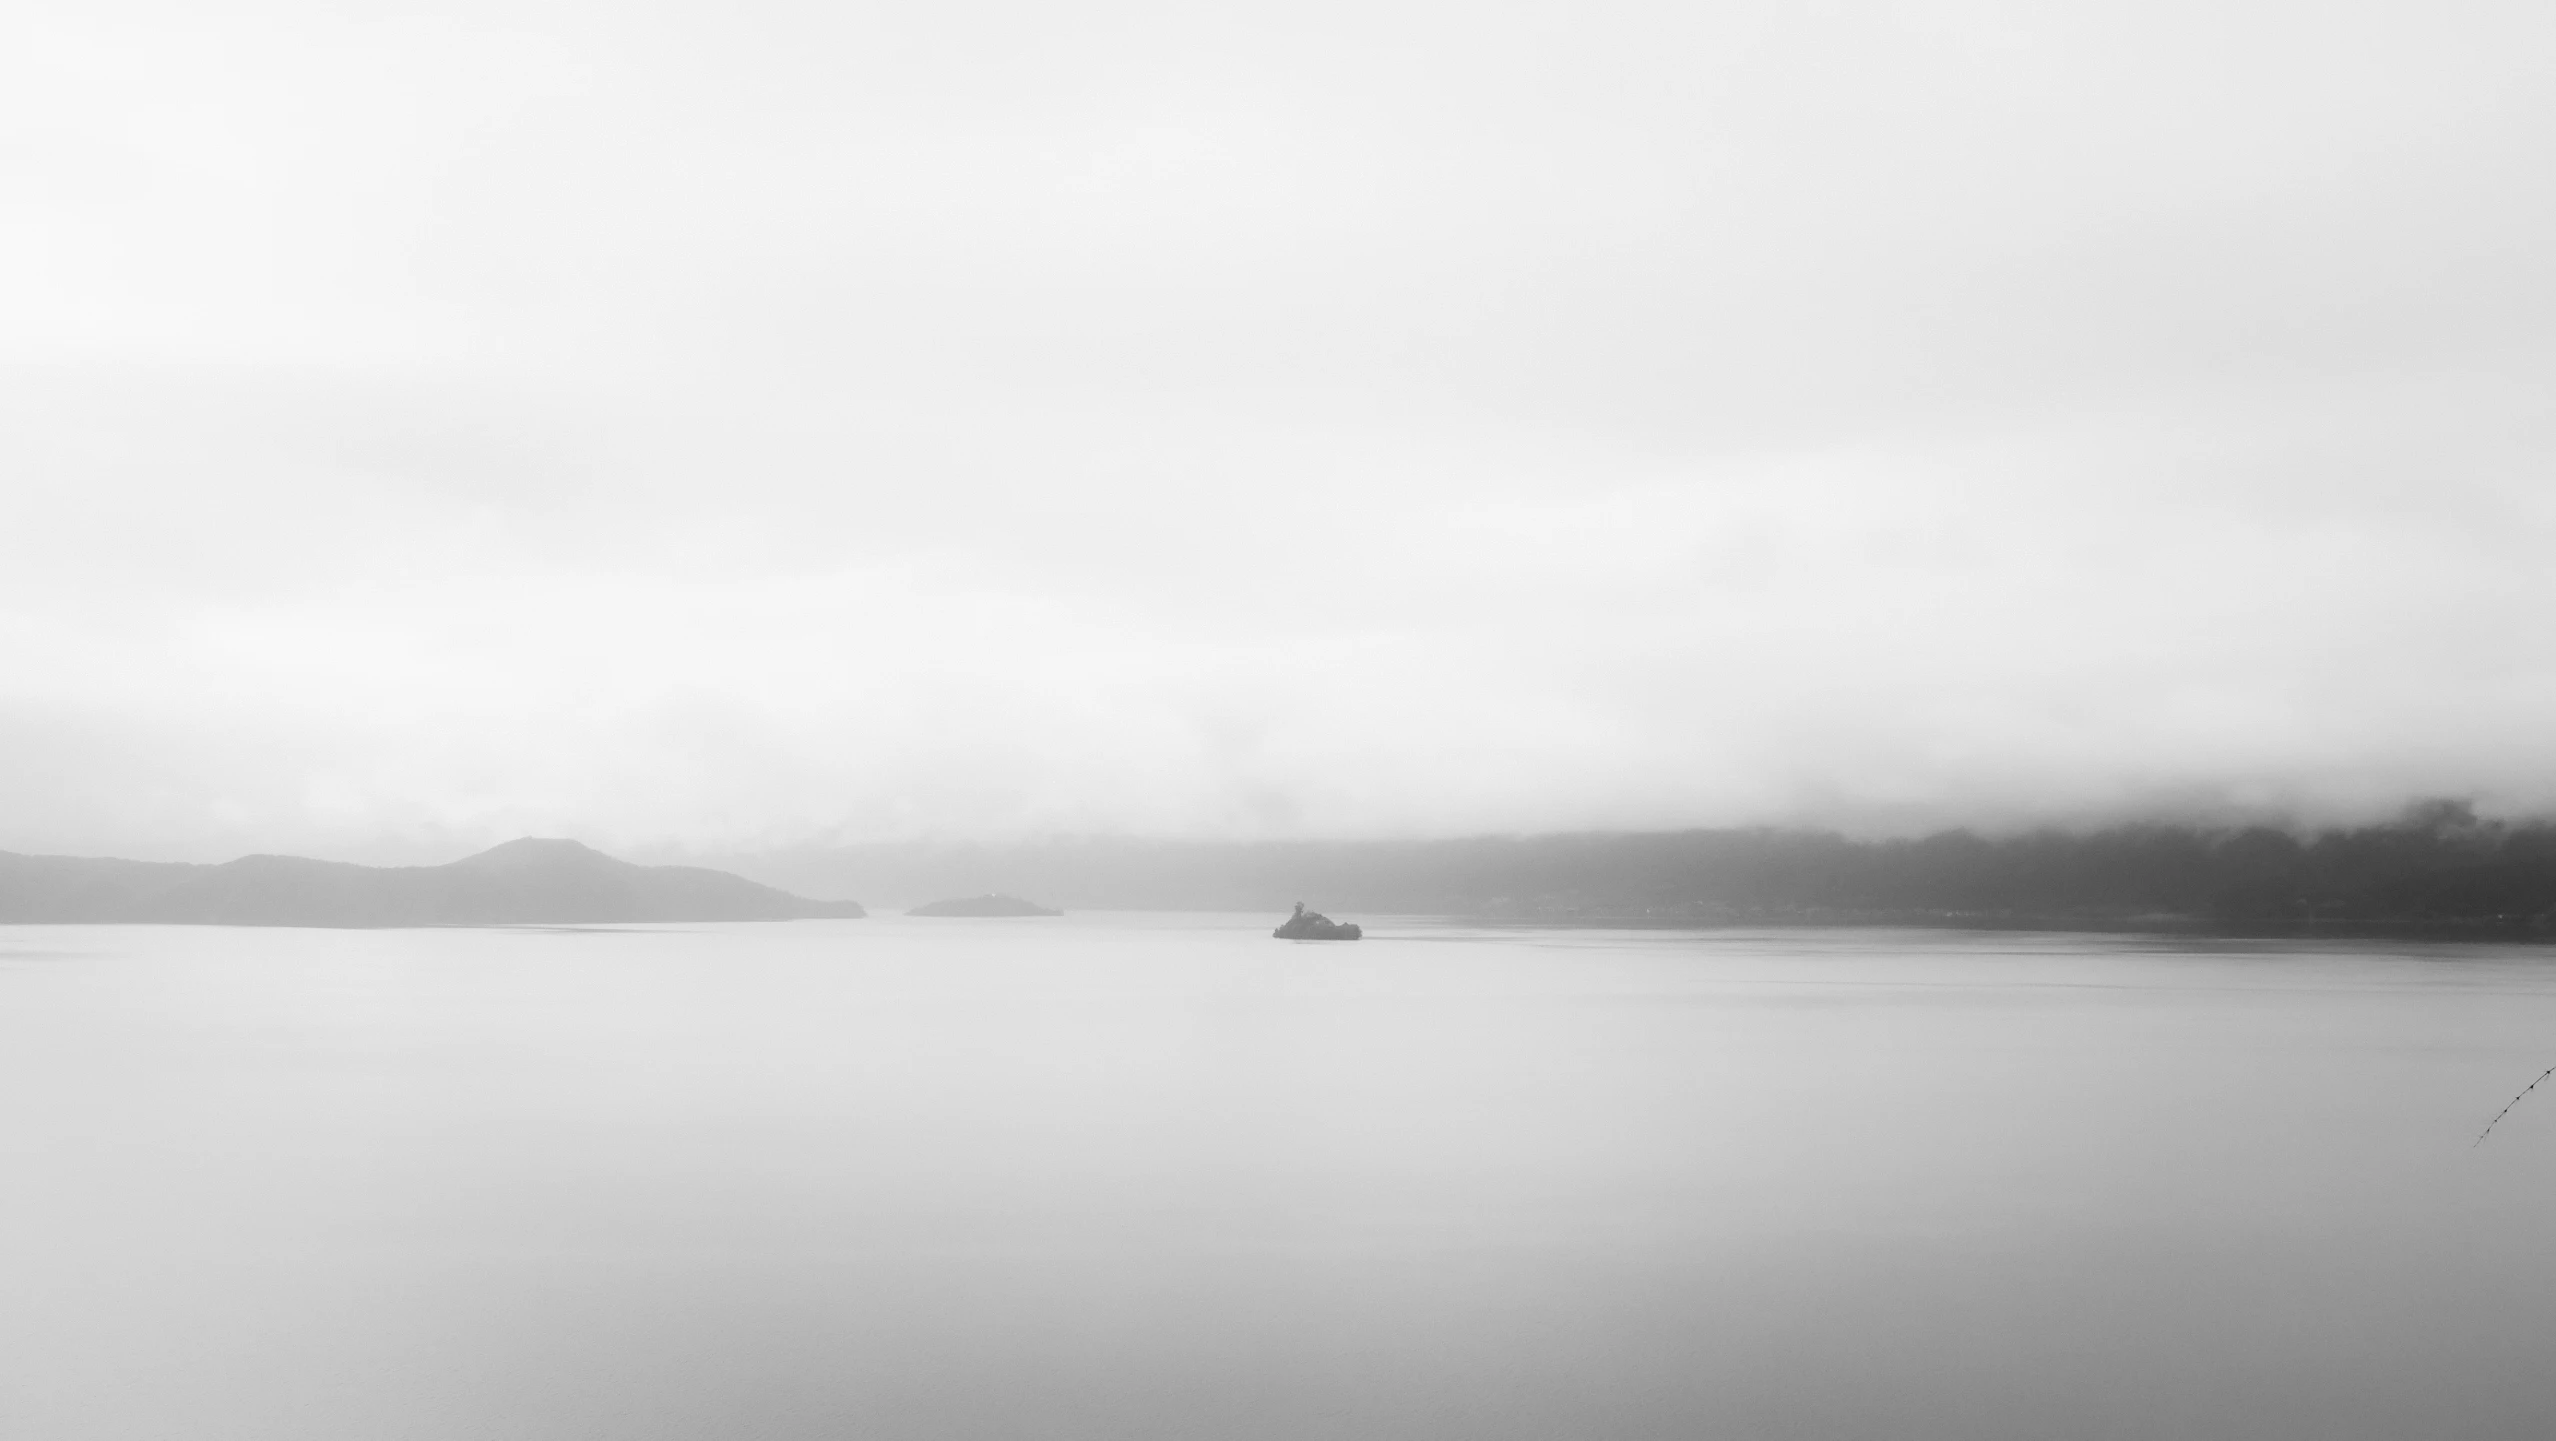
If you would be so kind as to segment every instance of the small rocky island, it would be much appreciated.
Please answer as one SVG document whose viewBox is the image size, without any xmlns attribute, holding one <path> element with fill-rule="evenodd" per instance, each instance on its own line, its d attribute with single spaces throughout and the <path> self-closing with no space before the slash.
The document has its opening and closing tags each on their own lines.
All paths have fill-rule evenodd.
<svg viewBox="0 0 2556 1441">
<path fill-rule="evenodd" d="M 1012 896 L 988 893 L 980 896 L 940 900 L 912 908 L 906 913 L 911 916 L 985 918 L 1010 917 L 1043 917 L 1062 916 L 1063 912 Z"/>
<path fill-rule="evenodd" d="M 1274 938 L 1312 940 L 1359 940 L 1363 931 L 1357 924 L 1336 922 L 1318 912 L 1309 911 L 1300 900 L 1295 905 L 1293 914 L 1273 932 Z"/>
</svg>

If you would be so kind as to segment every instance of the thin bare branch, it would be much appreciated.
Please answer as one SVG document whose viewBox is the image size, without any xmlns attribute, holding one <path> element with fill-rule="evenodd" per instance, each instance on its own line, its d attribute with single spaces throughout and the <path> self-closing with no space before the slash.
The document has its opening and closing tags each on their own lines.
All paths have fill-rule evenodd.
<svg viewBox="0 0 2556 1441">
<path fill-rule="evenodd" d="M 2470 1147 L 2479 1146 L 2494 1127 L 2531 1092 L 2541 1083 L 2556 1075 L 2556 1066 L 2543 1072 L 2499 1111 L 2479 1134 Z"/>
</svg>

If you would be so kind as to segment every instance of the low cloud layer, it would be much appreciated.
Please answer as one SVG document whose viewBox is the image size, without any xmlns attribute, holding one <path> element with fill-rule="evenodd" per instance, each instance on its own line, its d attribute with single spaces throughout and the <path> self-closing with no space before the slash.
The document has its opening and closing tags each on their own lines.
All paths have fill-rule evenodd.
<svg viewBox="0 0 2556 1441">
<path fill-rule="evenodd" d="M 215 858 L 251 848 L 422 860 L 525 831 L 631 846 L 1056 832 L 1332 836 L 1783 822 L 1884 829 L 2246 811 L 2344 819 L 2447 793 L 2508 813 L 2556 807 L 2556 471 L 2555 99 L 2531 68 L 2556 26 L 2537 6 L 2157 6 L 2068 17 L 1999 4 L 1783 6 L 795 7 L 57 7 L 0 58 L 0 485 L 0 848 Z"/>
</svg>

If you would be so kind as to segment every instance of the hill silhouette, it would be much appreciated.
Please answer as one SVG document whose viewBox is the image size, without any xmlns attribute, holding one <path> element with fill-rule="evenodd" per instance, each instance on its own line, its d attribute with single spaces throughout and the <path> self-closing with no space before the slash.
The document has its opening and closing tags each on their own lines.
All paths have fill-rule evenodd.
<svg viewBox="0 0 2556 1441">
<path fill-rule="evenodd" d="M 810 900 L 724 872 L 691 866 L 641 866 L 606 855 L 573 840 L 527 837 L 441 866 L 381 868 L 287 856 L 253 855 L 216 866 L 0 853 L 0 923 L 148 923 L 350 927 L 766 920 L 861 917 L 858 904 Z"/>
</svg>

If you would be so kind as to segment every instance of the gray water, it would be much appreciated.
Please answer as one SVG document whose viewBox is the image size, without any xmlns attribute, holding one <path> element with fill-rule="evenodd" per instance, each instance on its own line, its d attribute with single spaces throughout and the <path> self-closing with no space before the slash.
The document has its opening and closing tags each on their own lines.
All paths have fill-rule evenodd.
<svg viewBox="0 0 2556 1441">
<path fill-rule="evenodd" d="M 1527 932 L 1381 923 L 1357 946 L 1275 943 L 1263 917 L 1074 917 L 1056 921 L 874 921 L 654 928 L 344 932 L 177 928 L 0 927 L 0 1433 L 32 1441 L 602 1438 L 2275 1438 L 2548 1437 L 2556 1422 L 2556 1094 L 2525 1104 L 2480 1148 L 2477 1128 L 2556 1054 L 2556 953 L 2532 948 L 2187 944 L 2116 938 L 1875 932 Z"/>
</svg>

